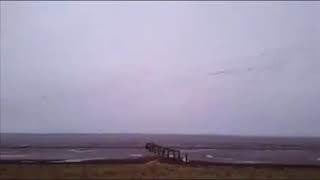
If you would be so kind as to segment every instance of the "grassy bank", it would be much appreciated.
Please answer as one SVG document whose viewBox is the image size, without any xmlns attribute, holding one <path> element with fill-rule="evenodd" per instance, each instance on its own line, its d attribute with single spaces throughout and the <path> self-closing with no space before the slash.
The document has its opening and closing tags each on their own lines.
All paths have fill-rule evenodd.
<svg viewBox="0 0 320 180">
<path fill-rule="evenodd" d="M 310 167 L 265 167 L 243 166 L 234 166 L 230 165 L 216 166 L 194 166 L 173 164 L 161 163 L 157 161 L 153 161 L 143 164 L 0 164 L 0 179 L 85 179 L 89 178 L 94 179 L 141 179 L 145 178 L 147 179 L 184 178 L 229 178 L 262 179 L 320 179 L 320 168 Z"/>
</svg>

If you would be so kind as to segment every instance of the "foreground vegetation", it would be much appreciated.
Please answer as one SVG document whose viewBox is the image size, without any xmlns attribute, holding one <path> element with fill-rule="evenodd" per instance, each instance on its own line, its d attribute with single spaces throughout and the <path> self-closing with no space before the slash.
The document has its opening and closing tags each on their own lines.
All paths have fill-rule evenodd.
<svg viewBox="0 0 320 180">
<path fill-rule="evenodd" d="M 157 161 L 152 161 L 144 164 L 0 164 L 0 179 L 101 179 L 163 179 L 167 178 L 172 179 L 176 178 L 180 179 L 187 178 L 211 178 L 209 179 L 217 178 L 238 179 L 242 178 L 247 179 L 320 179 L 320 168 L 316 168 L 282 167 L 265 167 L 243 166 L 234 166 L 228 165 L 220 166 L 194 166 L 173 164 L 161 163 Z"/>
</svg>

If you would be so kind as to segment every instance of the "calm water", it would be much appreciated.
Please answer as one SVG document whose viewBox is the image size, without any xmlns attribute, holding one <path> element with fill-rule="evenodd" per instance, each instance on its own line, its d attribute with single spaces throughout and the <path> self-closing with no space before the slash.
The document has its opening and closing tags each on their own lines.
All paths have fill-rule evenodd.
<svg viewBox="0 0 320 180">
<path fill-rule="evenodd" d="M 181 150 L 182 154 L 187 152 L 190 160 L 202 160 L 214 162 L 247 163 L 270 163 L 293 164 L 313 164 L 320 165 L 320 138 L 285 138 L 247 137 L 227 136 L 205 135 L 170 135 L 124 134 L 3 134 L 2 132 L 1 137 L 0 160 L 24 160 L 28 161 L 37 160 L 45 160 L 74 162 L 95 159 L 134 159 L 153 155 L 143 148 L 146 142 L 154 142 L 166 146 L 170 146 Z"/>
</svg>

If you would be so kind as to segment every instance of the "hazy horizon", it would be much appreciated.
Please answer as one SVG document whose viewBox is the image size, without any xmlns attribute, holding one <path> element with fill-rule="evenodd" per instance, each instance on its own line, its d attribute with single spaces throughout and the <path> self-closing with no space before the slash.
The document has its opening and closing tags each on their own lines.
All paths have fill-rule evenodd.
<svg viewBox="0 0 320 180">
<path fill-rule="evenodd" d="M 89 133 L 83 132 L 48 132 L 46 133 L 42 132 L 1 132 L 1 134 L 15 134 L 20 135 L 18 134 L 35 135 L 159 135 L 159 136 L 163 135 L 184 136 L 213 136 L 238 137 L 242 137 L 271 138 L 315 138 L 319 139 L 320 137 L 320 136 L 316 135 L 317 136 L 301 135 L 294 135 L 296 136 L 288 135 L 275 135 L 277 134 L 269 135 L 246 134 L 218 134 L 210 133 L 212 134 L 198 133 L 144 133 L 136 132 L 138 133 L 132 132 L 123 132 L 105 133 L 101 132 L 103 133 L 87 132 Z"/>
<path fill-rule="evenodd" d="M 318 20 L 320 16 L 320 2 L 150 2 L 1 2 L 1 47 L 0 132 L 38 133 L 135 133 L 243 135 L 266 136 L 301 136 L 320 137 L 320 113 L 319 109 L 320 91 L 320 24 Z"/>
</svg>

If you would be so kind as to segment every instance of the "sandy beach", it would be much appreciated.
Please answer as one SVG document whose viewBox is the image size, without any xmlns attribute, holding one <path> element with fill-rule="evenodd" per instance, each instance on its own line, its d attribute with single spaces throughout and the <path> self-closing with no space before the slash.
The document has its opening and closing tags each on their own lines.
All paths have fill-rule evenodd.
<svg viewBox="0 0 320 180">
<path fill-rule="evenodd" d="M 44 163 L 33 164 L 19 163 L 12 163 L 0 164 L 0 179 L 176 179 L 174 178 L 182 179 L 186 178 L 191 179 L 207 178 L 212 179 L 216 178 L 223 179 L 320 179 L 320 167 L 307 167 L 279 166 L 233 165 L 202 165 L 194 163 L 192 164 L 179 164 L 164 162 L 153 159 L 149 159 L 138 162 L 112 162 L 96 163 L 92 162 L 82 163 L 46 164 Z"/>
</svg>

